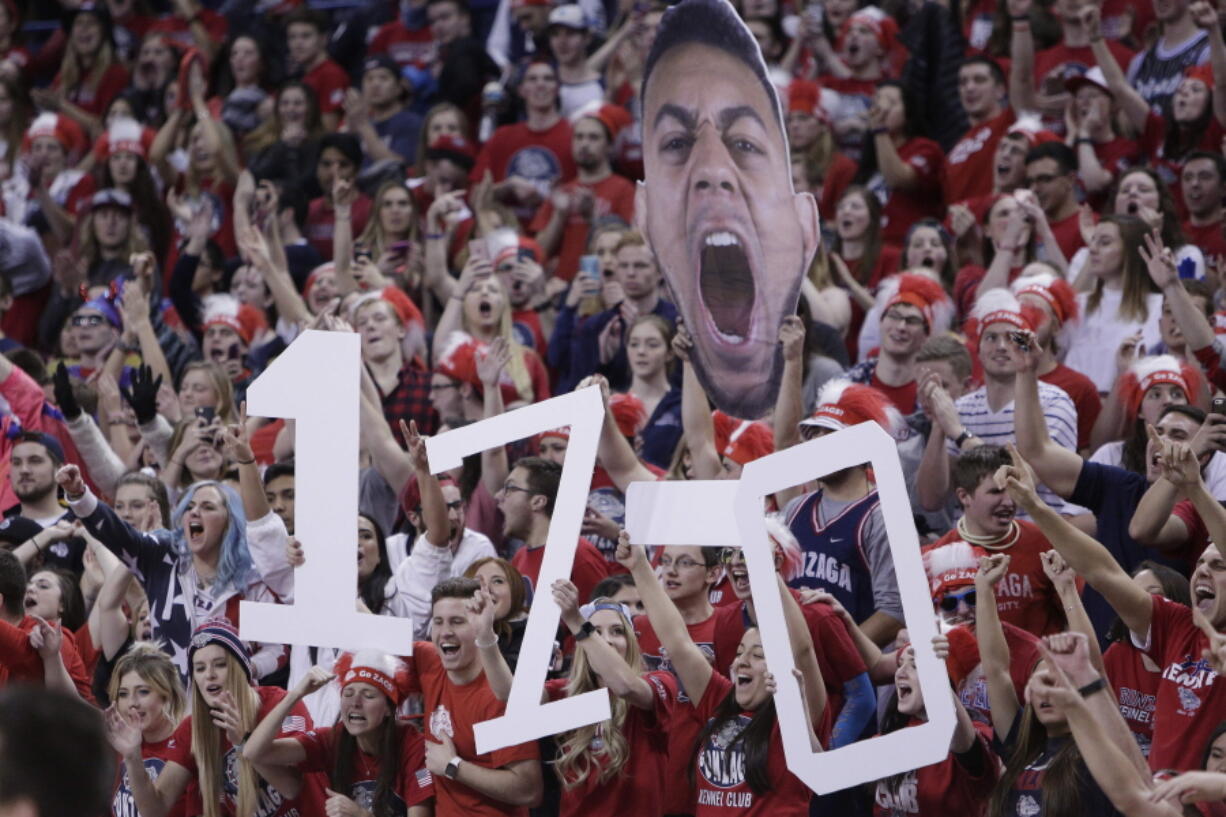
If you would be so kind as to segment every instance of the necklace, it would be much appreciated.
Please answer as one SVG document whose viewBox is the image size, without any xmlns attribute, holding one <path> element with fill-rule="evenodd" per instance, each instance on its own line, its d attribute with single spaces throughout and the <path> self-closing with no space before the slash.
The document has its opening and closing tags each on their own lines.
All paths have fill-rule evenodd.
<svg viewBox="0 0 1226 817">
<path fill-rule="evenodd" d="M 606 746 L 603 736 L 604 723 L 600 723 L 596 727 L 594 735 L 589 743 L 589 747 L 592 752 L 602 752 Z"/>
<path fill-rule="evenodd" d="M 1020 536 L 1020 526 L 1016 520 L 1011 521 L 1009 531 L 999 537 L 974 535 L 968 531 L 965 523 L 966 517 L 964 516 L 957 521 L 957 529 L 960 536 L 970 544 L 993 550 L 1005 550 L 1017 542 Z"/>
</svg>

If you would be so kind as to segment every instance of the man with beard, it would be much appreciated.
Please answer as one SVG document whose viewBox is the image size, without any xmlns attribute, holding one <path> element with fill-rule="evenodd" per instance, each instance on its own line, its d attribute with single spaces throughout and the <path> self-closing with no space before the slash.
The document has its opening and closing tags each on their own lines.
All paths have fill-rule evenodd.
<svg viewBox="0 0 1226 817">
<path fill-rule="evenodd" d="M 9 458 L 9 479 L 19 504 L 7 509 L 0 525 L 0 541 L 19 546 L 27 542 L 41 555 L 44 565 L 79 571 L 83 568 L 82 558 L 83 542 L 79 539 L 69 539 L 57 529 L 40 535 L 44 529 L 50 528 L 66 514 L 60 502 L 54 474 L 64 462 L 64 452 L 59 442 L 49 435 L 41 432 L 22 432 L 17 436 Z M 18 548 L 18 556 L 30 548 Z"/>
<path fill-rule="evenodd" d="M 1078 162 L 1076 153 L 1069 146 L 1052 140 L 1031 148 L 1026 157 L 1026 185 L 1035 195 L 1046 217 L 1061 252 L 1065 258 L 1072 258 L 1074 253 L 1084 245 L 1080 224 L 1080 211 L 1077 196 L 1077 178 Z"/>
<path fill-rule="evenodd" d="M 869 478 L 867 465 L 857 465 L 821 477 L 818 489 L 788 502 L 784 513 L 789 528 L 803 550 L 803 561 L 797 575 L 788 583 L 791 587 L 820 589 L 832 594 L 871 640 L 881 647 L 892 642 L 903 625 L 903 613 L 894 566 L 876 489 Z M 800 424 L 801 437 L 807 440 L 871 420 L 893 435 L 901 434 L 903 418 L 884 395 L 869 387 L 852 384 L 842 379 L 829 381 L 819 393 L 817 410 Z"/>
<path fill-rule="evenodd" d="M 574 278 L 592 226 L 601 217 L 614 214 L 629 223 L 634 213 L 634 187 L 628 180 L 612 171 L 610 160 L 611 148 L 621 129 L 631 122 L 628 112 L 619 106 L 598 104 L 584 107 L 572 119 L 572 153 L 578 174 L 576 179 L 558 187 L 538 211 L 530 226 L 547 257 L 557 257 L 552 274 L 555 279 L 568 282 Z"/>
<path fill-rule="evenodd" d="M 795 311 L 800 284 L 819 243 L 819 217 L 813 195 L 794 192 L 780 104 L 753 37 L 726 0 L 685 0 L 665 13 L 647 59 L 642 82 L 645 180 L 637 191 L 634 221 L 656 256 L 677 308 L 694 341 L 691 358 L 702 386 L 718 408 L 737 418 L 758 419 L 771 408 L 778 392 L 783 361 L 777 337 L 784 318 Z"/>
<path fill-rule="evenodd" d="M 947 331 L 953 316 L 953 304 L 938 282 L 922 274 L 907 273 L 889 278 L 883 283 L 879 303 L 885 303 L 881 313 L 881 346 L 879 355 L 854 366 L 847 375 L 852 382 L 871 386 L 887 396 L 904 416 L 913 413 L 917 406 L 917 373 L 916 358 L 927 339 L 932 335 Z"/>
<path fill-rule="evenodd" d="M 932 545 L 924 548 L 925 553 L 960 541 L 971 545 L 979 555 L 986 556 L 992 553 L 1007 553 L 1010 557 L 1008 569 L 996 588 L 997 607 L 1002 620 L 1037 636 L 1063 631 L 1066 626 L 1065 615 L 1055 587 L 1044 571 L 1041 555 L 1051 549 L 1051 545 L 1032 522 L 1016 519 L 1016 502 L 992 479 L 999 468 L 1011 464 L 1008 453 L 999 446 L 984 445 L 969 450 L 960 456 L 954 466 L 955 493 L 964 513 L 955 528 Z"/>
</svg>

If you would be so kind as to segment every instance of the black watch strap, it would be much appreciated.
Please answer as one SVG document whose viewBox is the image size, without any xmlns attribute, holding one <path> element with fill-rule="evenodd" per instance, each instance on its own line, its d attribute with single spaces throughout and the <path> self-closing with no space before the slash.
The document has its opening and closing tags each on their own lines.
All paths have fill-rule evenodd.
<svg viewBox="0 0 1226 817">
<path fill-rule="evenodd" d="M 590 637 L 593 633 L 595 628 L 590 621 L 585 621 L 577 633 L 575 633 L 574 637 L 576 641 L 582 641 Z"/>
</svg>

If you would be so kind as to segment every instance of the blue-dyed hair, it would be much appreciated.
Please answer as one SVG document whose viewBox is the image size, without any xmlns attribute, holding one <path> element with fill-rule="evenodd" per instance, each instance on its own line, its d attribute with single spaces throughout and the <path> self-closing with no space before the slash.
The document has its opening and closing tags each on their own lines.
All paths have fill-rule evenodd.
<svg viewBox="0 0 1226 817">
<path fill-rule="evenodd" d="M 220 544 L 220 556 L 215 579 L 219 592 L 231 587 L 239 591 L 243 590 L 254 568 L 246 537 L 247 522 L 242 502 L 236 492 L 228 486 L 213 480 L 195 482 L 188 487 L 174 509 L 172 517 L 172 531 L 177 552 L 182 557 L 188 557 L 190 552 L 182 526 L 182 519 L 194 495 L 205 486 L 215 488 L 222 497 L 228 516 L 228 523 Z"/>
</svg>

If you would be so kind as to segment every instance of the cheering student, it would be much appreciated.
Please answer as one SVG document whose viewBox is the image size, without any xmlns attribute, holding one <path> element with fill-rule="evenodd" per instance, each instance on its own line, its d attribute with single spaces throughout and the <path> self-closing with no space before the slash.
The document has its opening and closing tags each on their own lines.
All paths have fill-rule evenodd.
<svg viewBox="0 0 1226 817">
<path fill-rule="evenodd" d="M 166 767 L 170 756 L 175 731 L 186 710 L 186 695 L 177 669 L 168 656 L 153 643 L 143 642 L 134 645 L 116 662 L 110 682 L 109 696 L 114 705 L 109 711 L 140 731 L 139 753 L 143 761 L 141 768 L 150 779 L 155 781 Z M 126 817 L 138 813 L 129 774 L 140 774 L 122 762 L 112 801 L 111 814 L 115 817 Z M 186 814 L 186 801 L 178 799 L 169 813 L 174 817 Z"/>
<path fill-rule="evenodd" d="M 678 694 L 676 679 L 664 669 L 647 672 L 627 607 L 603 597 L 580 607 L 577 587 L 569 580 L 558 580 L 552 587 L 553 598 L 562 610 L 562 620 L 578 644 L 568 677 L 546 681 L 543 700 L 558 700 L 605 687 L 611 694 L 612 719 L 557 735 L 560 752 L 554 767 L 563 787 L 560 814 L 564 817 L 583 815 L 639 815 L 655 817 L 665 814 L 666 792 L 678 782 L 668 774 L 669 729 Z M 512 675 L 500 651 L 494 628 L 495 610 L 491 599 L 483 592 L 477 594 L 469 608 L 476 615 L 477 643 L 492 690 L 501 701 L 509 698 Z"/>
<path fill-rule="evenodd" d="M 956 725 L 949 753 L 943 761 L 876 781 L 874 817 L 958 815 L 965 817 L 983 814 L 987 800 L 998 775 L 998 768 L 983 734 L 979 732 L 957 695 L 953 693 Z M 927 722 L 924 694 L 919 682 L 913 647 L 907 646 L 902 652 L 894 679 L 895 691 L 889 700 L 883 717 L 881 733 L 885 734 Z M 946 661 L 950 655 L 951 640 L 942 634 L 933 637 L 933 646 L 939 660 Z"/>
<path fill-rule="evenodd" d="M 199 787 L 200 802 L 191 813 L 212 817 L 286 817 L 298 813 L 299 803 L 286 794 L 296 794 L 301 785 L 298 779 L 275 767 L 258 767 L 241 754 L 247 734 L 287 695 L 282 688 L 255 686 L 251 658 L 236 629 L 223 619 L 208 620 L 191 635 L 189 659 L 192 670 L 192 711 L 174 731 L 165 764 L 155 782 L 148 775 L 136 774 L 129 776 L 132 797 L 142 817 L 165 817 L 193 782 Z M 143 766 L 141 724 L 114 708 L 108 712 L 107 724 L 111 742 L 129 769 Z M 310 730 L 312 723 L 306 708 L 296 701 L 289 716 L 278 722 L 282 735 Z"/>
<path fill-rule="evenodd" d="M 625 532 L 621 533 L 616 559 L 631 572 L 656 633 L 668 651 L 679 680 L 689 696 L 694 716 L 705 725 L 697 745 L 696 774 L 698 793 L 695 817 L 771 814 L 787 817 L 807 816 L 811 792 L 800 779 L 787 770 L 773 697 L 776 681 L 768 670 L 758 627 L 746 629 L 727 677 L 715 671 L 704 654 L 690 639 L 684 622 L 655 575 L 642 546 L 632 546 Z M 779 585 L 789 635 L 806 705 L 811 748 L 821 750 L 814 729 L 826 718 L 826 693 L 812 642 L 799 607 L 780 578 Z"/>
<path fill-rule="evenodd" d="M 396 719 L 396 711 L 408 689 L 408 673 L 403 661 L 374 649 L 343 655 L 334 667 L 336 675 L 316 666 L 264 717 L 243 746 L 243 757 L 254 763 L 296 768 L 303 772 L 320 772 L 330 775 L 325 808 L 328 815 L 369 815 L 373 817 L 428 817 L 432 815 L 433 779 L 425 767 L 424 740 L 416 727 Z M 276 737 L 284 721 L 303 698 L 328 684 L 335 677 L 341 688 L 339 717 L 335 725 L 283 738 Z"/>
</svg>

